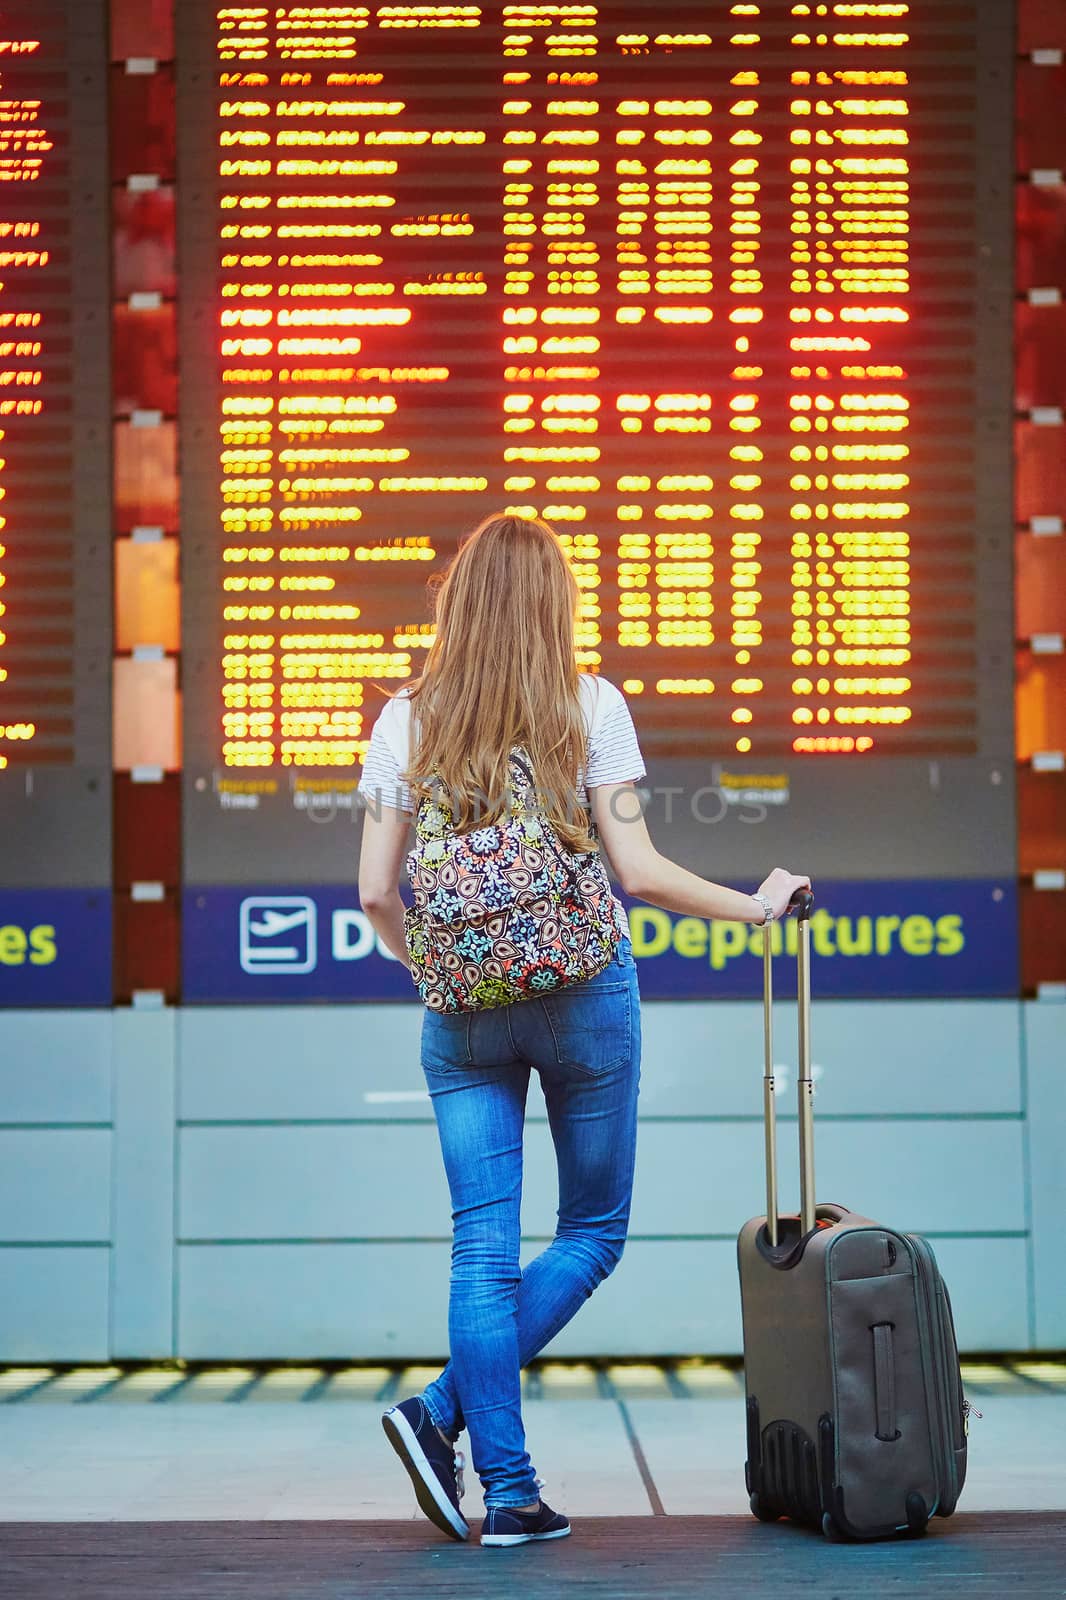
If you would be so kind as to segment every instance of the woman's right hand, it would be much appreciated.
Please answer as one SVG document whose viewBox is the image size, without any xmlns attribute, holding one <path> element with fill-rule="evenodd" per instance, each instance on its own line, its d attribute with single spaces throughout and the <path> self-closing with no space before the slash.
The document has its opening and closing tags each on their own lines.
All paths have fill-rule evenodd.
<svg viewBox="0 0 1066 1600">
<path fill-rule="evenodd" d="M 807 889 L 811 888 L 810 879 L 806 874 L 796 874 L 779 867 L 773 870 L 762 883 L 758 892 L 766 896 L 772 903 L 775 921 L 785 916 L 792 896 L 798 889 Z"/>
</svg>

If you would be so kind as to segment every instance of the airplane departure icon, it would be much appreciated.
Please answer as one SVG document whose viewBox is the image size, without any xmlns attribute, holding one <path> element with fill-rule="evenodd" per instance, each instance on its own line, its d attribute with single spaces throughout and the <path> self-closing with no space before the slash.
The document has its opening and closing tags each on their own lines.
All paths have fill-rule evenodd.
<svg viewBox="0 0 1066 1600">
<path fill-rule="evenodd" d="M 315 902 L 308 896 L 249 896 L 240 905 L 240 965 L 245 972 L 259 974 L 306 973 L 314 970 L 317 959 Z"/>
</svg>

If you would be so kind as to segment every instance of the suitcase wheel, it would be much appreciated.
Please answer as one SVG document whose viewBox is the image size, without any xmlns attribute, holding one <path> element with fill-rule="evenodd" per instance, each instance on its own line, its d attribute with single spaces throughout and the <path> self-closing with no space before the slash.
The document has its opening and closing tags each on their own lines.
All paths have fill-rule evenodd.
<svg viewBox="0 0 1066 1600">
<path fill-rule="evenodd" d="M 917 1538 L 923 1536 L 926 1531 L 928 1523 L 928 1511 L 923 1497 L 913 1490 L 907 1495 L 905 1504 L 908 1525 L 905 1537 L 910 1538 Z"/>
<path fill-rule="evenodd" d="M 759 1520 L 765 1522 L 773 1522 L 779 1520 L 778 1513 L 762 1505 L 757 1493 L 752 1493 L 749 1498 L 749 1504 L 752 1514 Z"/>
<path fill-rule="evenodd" d="M 829 1542 L 838 1543 L 845 1542 L 844 1535 L 830 1513 L 826 1512 L 822 1517 L 821 1527 L 824 1536 Z"/>
</svg>

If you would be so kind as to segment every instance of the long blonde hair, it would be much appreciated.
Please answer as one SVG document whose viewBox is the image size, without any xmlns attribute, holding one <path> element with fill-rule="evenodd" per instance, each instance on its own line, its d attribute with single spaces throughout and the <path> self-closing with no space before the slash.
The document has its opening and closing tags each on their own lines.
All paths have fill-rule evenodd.
<svg viewBox="0 0 1066 1600">
<path fill-rule="evenodd" d="M 416 796 L 433 795 L 440 784 L 448 797 L 455 827 L 461 832 L 498 821 L 509 805 L 508 753 L 513 745 L 521 745 L 529 757 L 543 809 L 562 842 L 572 851 L 594 849 L 585 814 L 574 804 L 578 770 L 586 760 L 586 733 L 581 711 L 575 648 L 575 623 L 580 592 L 558 537 L 546 522 L 496 514 L 486 519 L 465 541 L 436 587 L 436 634 L 422 675 L 409 689 L 418 736 L 410 772 L 404 775 Z"/>
</svg>

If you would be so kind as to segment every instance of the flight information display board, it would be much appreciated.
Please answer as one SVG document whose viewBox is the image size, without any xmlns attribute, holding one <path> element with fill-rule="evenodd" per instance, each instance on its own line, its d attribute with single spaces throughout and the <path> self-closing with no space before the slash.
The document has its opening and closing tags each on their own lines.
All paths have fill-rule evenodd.
<svg viewBox="0 0 1066 1600">
<path fill-rule="evenodd" d="M 185 673 L 191 855 L 199 880 L 261 875 L 286 816 L 352 791 L 381 696 L 420 671 L 432 633 L 425 583 L 481 516 L 500 510 L 549 519 L 570 551 L 581 590 L 580 660 L 627 690 L 653 779 L 748 773 L 761 796 L 801 798 L 808 819 L 850 817 L 857 851 L 873 796 L 894 795 L 885 859 L 923 872 L 939 846 L 920 824 L 929 795 L 956 781 L 980 828 L 998 818 L 1009 858 L 1010 801 L 988 765 L 1010 757 L 1010 185 L 1008 77 L 1011 7 L 980 0 L 899 4 L 679 3 L 515 4 L 186 6 L 179 8 L 179 122 L 183 141 Z M 298 860 L 321 872 L 336 850 L 305 828 L 286 833 Z"/>
<path fill-rule="evenodd" d="M 108 884 L 110 876 L 110 785 L 111 535 L 106 17 L 103 0 L 20 0 L 0 6 L 0 840 L 0 888 Z M 13 939 L 14 958 L 0 957 L 3 967 L 20 965 L 21 941 Z"/>
</svg>

